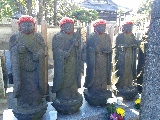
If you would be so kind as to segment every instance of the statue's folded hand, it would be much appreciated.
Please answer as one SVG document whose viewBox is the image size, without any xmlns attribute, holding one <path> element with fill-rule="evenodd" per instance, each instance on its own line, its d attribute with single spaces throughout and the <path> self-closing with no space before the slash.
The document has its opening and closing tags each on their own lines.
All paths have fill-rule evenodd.
<svg viewBox="0 0 160 120">
<path fill-rule="evenodd" d="M 136 43 L 132 44 L 132 47 L 138 47 L 138 45 L 139 44 Z"/>
<path fill-rule="evenodd" d="M 26 51 L 25 46 L 22 46 L 22 45 L 18 47 L 18 52 L 21 54 L 25 52 Z"/>
<path fill-rule="evenodd" d="M 38 61 L 38 54 L 33 54 L 33 61 Z"/>
</svg>

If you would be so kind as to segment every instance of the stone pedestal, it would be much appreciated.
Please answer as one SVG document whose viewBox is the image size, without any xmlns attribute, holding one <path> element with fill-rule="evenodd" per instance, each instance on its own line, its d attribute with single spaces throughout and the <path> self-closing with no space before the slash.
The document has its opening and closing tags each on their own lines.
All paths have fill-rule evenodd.
<svg viewBox="0 0 160 120">
<path fill-rule="evenodd" d="M 4 110 L 3 115 L 3 120 L 20 120 L 22 119 L 17 119 L 14 115 L 12 109 L 7 109 L 9 110 Z M 51 102 L 48 102 L 48 106 L 46 112 L 45 110 L 46 113 L 42 116 L 44 117 L 40 120 L 51 120 L 50 118 L 49 112 L 52 111 L 52 112 L 56 110 L 52 107 Z M 52 120 L 56 120 L 57 119 L 52 119 Z M 32 119 L 27 119 L 30 120 Z"/>
<path fill-rule="evenodd" d="M 106 102 L 108 98 L 112 97 L 112 95 L 111 91 L 107 90 L 106 93 L 96 94 L 93 93 L 92 95 L 88 90 L 89 89 L 85 89 L 84 92 L 84 96 L 86 101 L 92 106 L 106 106 Z"/>
<path fill-rule="evenodd" d="M 117 95 L 115 96 L 122 97 L 124 98 L 122 99 L 129 100 L 133 100 L 138 93 L 138 91 L 137 87 L 131 86 L 133 87 L 128 88 L 118 89 Z"/>
<path fill-rule="evenodd" d="M 19 120 L 40 120 L 42 118 L 46 111 L 47 105 L 46 106 L 46 101 L 42 101 L 44 102 L 42 104 L 38 106 L 33 109 L 25 110 L 25 109 L 21 111 L 14 108 L 13 112 L 15 117 Z"/>
<path fill-rule="evenodd" d="M 66 114 L 72 114 L 78 111 L 78 110 L 82 104 L 83 98 L 81 94 L 78 94 L 77 98 L 75 99 L 64 102 L 60 102 L 57 98 L 54 100 L 52 105 L 54 106 L 52 107 L 56 107 L 55 108 L 59 113 Z"/>
<path fill-rule="evenodd" d="M 47 107 L 46 100 L 44 99 L 42 104 L 36 108 L 35 108 L 31 110 L 32 109 L 27 110 L 19 111 L 15 109 L 16 108 L 17 100 L 16 98 L 13 98 L 13 87 L 9 87 L 11 88 L 7 88 L 6 95 L 7 95 L 7 99 L 8 107 L 9 109 L 13 109 L 14 108 L 14 111 L 13 112 L 15 117 L 19 119 L 17 120 L 27 120 L 31 119 L 38 120 L 45 114 Z"/>
</svg>

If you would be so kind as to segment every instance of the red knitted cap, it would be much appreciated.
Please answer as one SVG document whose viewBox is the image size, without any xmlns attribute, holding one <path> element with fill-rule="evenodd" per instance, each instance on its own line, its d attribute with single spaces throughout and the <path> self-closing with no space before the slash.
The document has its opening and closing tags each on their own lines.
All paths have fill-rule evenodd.
<svg viewBox="0 0 160 120">
<path fill-rule="evenodd" d="M 36 23 L 33 17 L 28 15 L 24 15 L 20 17 L 18 21 L 18 25 L 22 22 L 33 22 L 35 26 Z"/>
<path fill-rule="evenodd" d="M 127 22 L 124 24 L 133 25 L 133 22 Z"/>
<path fill-rule="evenodd" d="M 98 19 L 100 20 L 96 20 L 93 25 L 93 27 L 94 27 L 101 24 L 102 25 L 106 25 L 106 21 L 102 19 Z"/>
<path fill-rule="evenodd" d="M 61 19 L 59 23 L 60 28 L 63 24 L 67 23 L 71 23 L 74 24 L 74 20 L 73 19 L 68 17 L 65 17 Z"/>
</svg>

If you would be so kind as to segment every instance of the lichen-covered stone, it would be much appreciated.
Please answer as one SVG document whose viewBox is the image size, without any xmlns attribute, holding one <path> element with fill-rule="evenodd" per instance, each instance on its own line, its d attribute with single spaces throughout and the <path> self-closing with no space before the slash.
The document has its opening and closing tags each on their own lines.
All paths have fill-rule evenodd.
<svg viewBox="0 0 160 120">
<path fill-rule="evenodd" d="M 159 120 L 160 118 L 160 100 L 159 102 L 160 94 L 160 54 L 160 14 L 159 8 L 160 4 L 160 1 L 158 0 L 154 0 L 152 7 L 152 9 L 151 16 L 152 16 L 150 25 L 149 30 L 149 34 L 148 45 L 146 53 L 146 57 L 144 73 L 144 77 L 142 86 L 143 88 L 142 92 L 142 96 L 140 112 L 140 120 Z"/>
<path fill-rule="evenodd" d="M 105 33 L 106 26 L 105 21 L 99 21 L 96 23 L 95 21 L 94 27 L 95 31 L 88 36 L 86 43 L 86 64 L 87 62 L 86 77 L 84 87 L 88 88 L 84 91 L 84 96 L 86 100 L 90 105 L 95 106 L 105 106 L 106 104 L 106 100 L 111 97 L 112 97 L 112 95 L 111 91 L 107 89 L 107 85 L 111 85 L 111 71 L 112 49 L 111 40 L 109 35 Z"/>
<path fill-rule="evenodd" d="M 12 70 L 14 85 L 13 98 L 14 96 L 17 100 L 17 104 L 13 107 L 13 112 L 15 116 L 18 120 L 37 120 L 41 119 L 47 108 L 47 104 L 43 95 L 47 95 L 47 88 L 45 88 L 46 85 L 44 81 L 45 71 L 44 73 L 45 67 L 45 51 L 44 53 L 45 48 L 45 44 L 43 39 L 42 36 L 34 31 L 34 19 L 30 16 L 22 16 L 19 21 L 19 26 L 20 28 L 18 33 L 11 36 L 10 40 L 11 62 L 12 66 Z"/>
<path fill-rule="evenodd" d="M 136 79 L 136 58 L 137 56 L 136 51 L 137 47 L 138 49 L 139 43 L 135 38 L 134 34 L 132 32 L 132 25 L 134 25 L 130 22 L 123 25 L 123 33 L 119 34 L 116 38 L 115 55 L 115 62 L 116 67 L 115 68 L 117 72 L 116 73 L 116 77 L 118 78 L 118 82 L 116 84 L 117 90 L 118 88 L 117 96 L 119 96 L 123 97 L 123 98 L 128 100 L 132 99 L 137 95 L 138 91 L 136 86 L 134 86 L 133 81 L 134 80 Z"/>
<path fill-rule="evenodd" d="M 81 53 L 82 50 L 81 45 L 81 40 L 80 29 L 77 30 L 77 32 L 74 32 L 74 23 L 72 19 L 70 18 L 63 18 L 60 23 L 61 31 L 55 34 L 52 40 L 52 45 L 54 64 L 54 74 L 52 92 L 57 94 L 56 95 L 56 99 L 53 100 L 53 104 L 52 104 L 59 113 L 67 114 L 71 114 L 77 112 L 79 108 L 82 104 L 82 99 L 83 101 L 82 95 L 78 92 L 78 88 L 82 87 L 81 86 L 81 60 L 82 62 Z"/>
</svg>

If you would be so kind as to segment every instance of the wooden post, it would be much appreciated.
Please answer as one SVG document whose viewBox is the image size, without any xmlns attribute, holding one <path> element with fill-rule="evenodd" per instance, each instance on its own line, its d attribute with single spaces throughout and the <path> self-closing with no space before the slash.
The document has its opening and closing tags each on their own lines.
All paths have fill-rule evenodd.
<svg viewBox="0 0 160 120">
<path fill-rule="evenodd" d="M 46 46 L 45 49 L 45 86 L 46 84 L 45 89 L 46 90 L 47 90 L 46 92 L 48 92 L 48 50 L 47 43 L 47 21 L 46 20 L 42 20 L 41 25 L 41 33 L 44 40 Z"/>
<path fill-rule="evenodd" d="M 12 29 L 11 27 L 12 34 L 16 34 L 14 33 L 18 32 L 18 25 L 17 21 L 19 21 L 17 19 L 12 19 L 11 22 Z"/>
<path fill-rule="evenodd" d="M 110 26 L 109 30 L 109 34 L 111 39 L 111 43 L 113 44 L 114 32 L 114 26 Z"/>
<path fill-rule="evenodd" d="M 54 26 L 57 26 L 57 0 L 54 0 L 54 19 L 53 17 L 54 22 Z"/>
<path fill-rule="evenodd" d="M 88 37 L 91 32 L 91 23 L 89 23 L 89 24 L 86 28 L 87 32 L 86 33 L 86 37 Z"/>
</svg>

